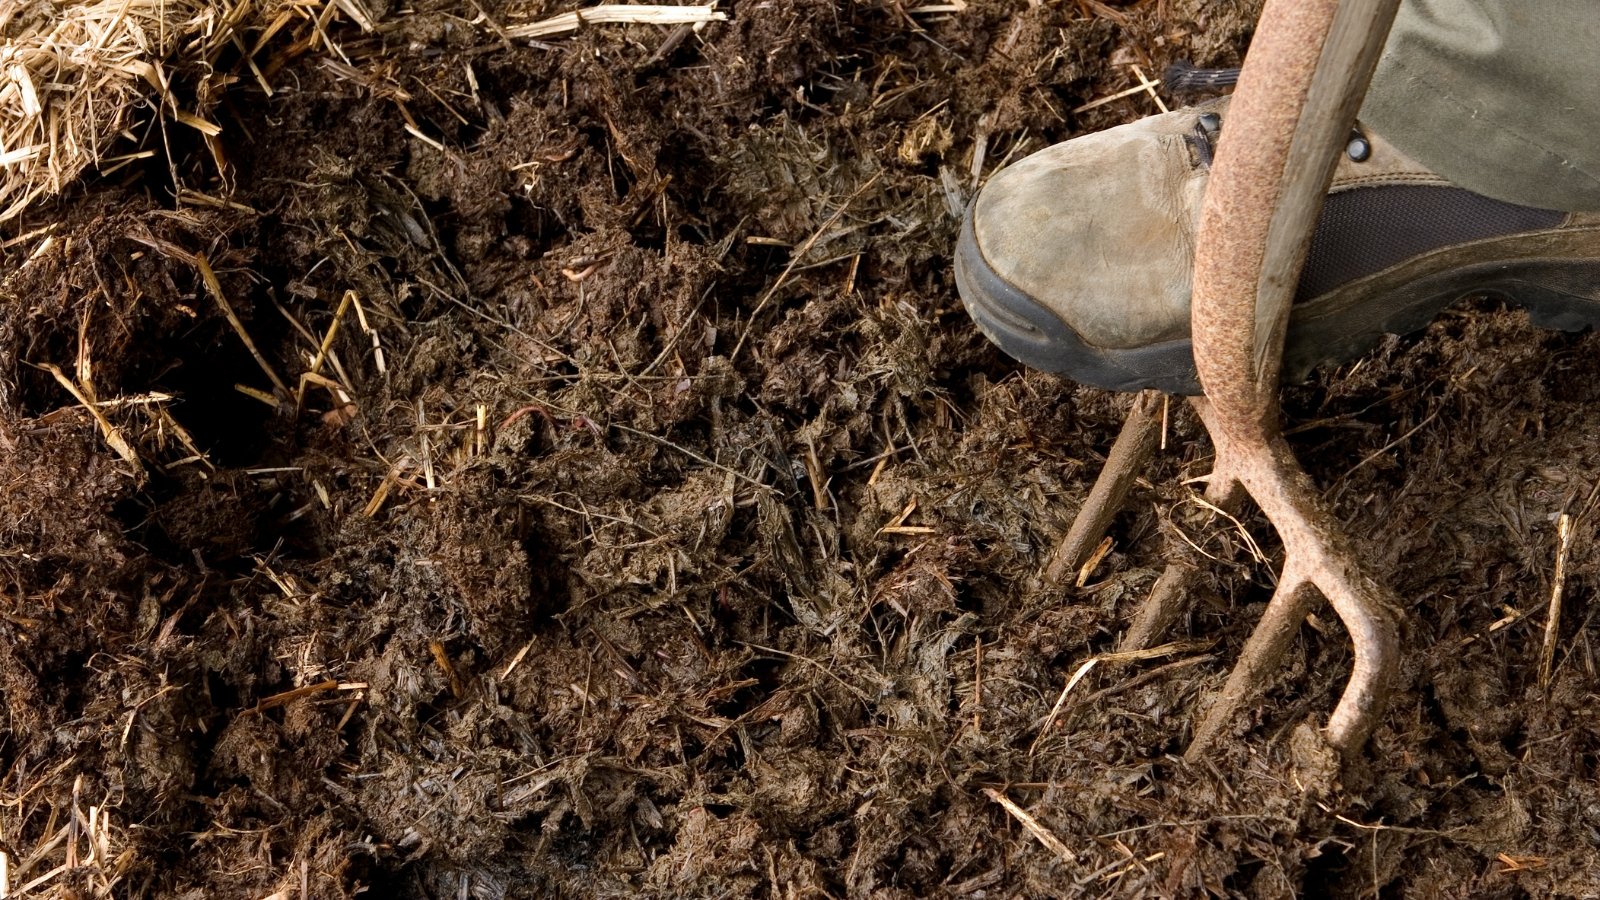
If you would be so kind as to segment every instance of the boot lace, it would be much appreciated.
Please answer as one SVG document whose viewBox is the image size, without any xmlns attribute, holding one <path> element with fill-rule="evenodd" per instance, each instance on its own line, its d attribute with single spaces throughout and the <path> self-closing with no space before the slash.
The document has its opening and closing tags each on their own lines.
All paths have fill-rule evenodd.
<svg viewBox="0 0 1600 900">
<path fill-rule="evenodd" d="M 1185 61 L 1180 61 L 1166 67 L 1161 82 L 1173 96 L 1188 97 L 1219 94 L 1238 83 L 1240 68 L 1209 68 L 1197 67 Z M 1209 170 L 1214 160 L 1216 143 L 1221 131 L 1221 117 L 1216 112 L 1206 112 L 1198 117 L 1191 133 L 1185 136 L 1185 140 L 1194 152 L 1197 164 Z M 1371 155 L 1371 144 L 1358 128 L 1352 128 L 1345 151 L 1354 162 L 1363 162 Z"/>
</svg>

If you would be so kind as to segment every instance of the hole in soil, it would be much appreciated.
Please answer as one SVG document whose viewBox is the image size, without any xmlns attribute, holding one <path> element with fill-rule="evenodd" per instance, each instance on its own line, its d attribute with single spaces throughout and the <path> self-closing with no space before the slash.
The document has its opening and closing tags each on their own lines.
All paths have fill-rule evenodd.
<svg viewBox="0 0 1600 900">
<path fill-rule="evenodd" d="M 358 852 L 352 852 L 346 859 L 345 867 L 341 875 L 343 888 L 351 895 L 366 893 L 370 896 L 400 896 L 398 880 L 389 878 L 385 869 L 379 867 L 376 860 Z M 368 893 L 373 887 L 379 890 Z M 384 888 L 396 888 L 393 892 Z M 400 871 L 411 871 L 406 868 Z"/>
<path fill-rule="evenodd" d="M 702 223 L 681 223 L 676 225 L 676 234 L 679 241 L 685 244 L 700 246 L 707 246 L 715 243 L 712 233 Z"/>
<path fill-rule="evenodd" d="M 1223 879 L 1223 887 L 1228 894 L 1249 895 L 1253 893 L 1252 888 L 1259 890 L 1260 885 L 1254 884 L 1265 866 L 1261 859 L 1241 859 L 1235 871 Z"/>
<path fill-rule="evenodd" d="M 118 500 L 113 504 L 112 513 L 115 520 L 120 523 L 126 534 L 136 542 L 148 549 L 152 549 L 145 538 L 150 526 L 153 511 L 147 498 L 142 495 L 134 495 Z"/>
<path fill-rule="evenodd" d="M 530 241 L 529 259 L 541 257 L 569 235 L 569 230 L 558 211 L 532 202 L 519 194 L 513 194 L 511 200 L 511 207 L 506 217 L 506 229 L 509 234 L 525 237 Z"/>
<path fill-rule="evenodd" d="M 89 687 L 86 683 L 89 678 L 62 678 L 54 686 L 56 690 L 53 699 L 61 709 L 82 709 Z M 58 671 L 82 673 L 88 656 L 84 653 L 77 651 L 64 653 L 56 664 Z"/>
<path fill-rule="evenodd" d="M 444 688 L 433 701 L 420 701 L 415 705 L 414 721 L 420 725 L 429 728 L 444 730 L 448 729 L 448 719 L 449 711 L 455 701 L 448 688 Z"/>
<path fill-rule="evenodd" d="M 147 551 L 151 556 L 175 565 L 193 565 L 194 558 L 187 549 L 172 540 L 157 515 L 157 497 L 172 497 L 171 485 L 164 479 L 157 479 L 147 486 L 146 493 L 118 501 L 113 507 L 113 515 L 121 525 L 127 538 Z"/>
<path fill-rule="evenodd" d="M 1302 882 L 1301 896 L 1307 900 L 1332 900 L 1336 897 L 1347 896 L 1342 892 L 1344 874 L 1350 871 L 1352 864 L 1345 848 L 1330 842 L 1322 844 L 1320 855 L 1308 861 Z"/>
<path fill-rule="evenodd" d="M 677 206 L 676 200 L 669 193 L 665 202 L 661 197 L 650 195 L 643 197 L 630 196 L 626 202 L 634 204 L 637 210 L 632 219 L 628 229 L 634 245 L 642 249 L 660 253 L 665 250 L 667 233 L 663 223 L 662 206 L 664 201 L 668 208 L 667 219 L 669 225 L 673 216 L 673 208 Z M 634 194 L 642 193 L 636 190 Z"/>
<path fill-rule="evenodd" d="M 743 667 L 743 673 L 746 677 L 755 679 L 758 683 L 738 690 L 725 701 L 715 707 L 717 714 L 729 718 L 736 718 L 770 697 L 783 681 L 780 675 L 786 661 L 772 658 L 755 658 Z"/>
<path fill-rule="evenodd" d="M 210 709 L 218 715 L 225 715 L 229 711 L 245 708 L 240 691 L 220 674 L 214 671 L 207 671 L 204 675 L 204 683 L 206 698 L 209 702 Z M 185 615 L 186 619 L 195 615 L 197 611 L 209 615 L 211 608 L 207 605 L 202 609 L 192 609 Z M 273 691 L 266 691 L 262 696 L 269 696 Z M 207 746 L 214 746 L 214 740 L 207 742 Z M 182 628 L 183 623 L 181 620 L 178 627 Z M 203 605 L 197 602 L 197 608 Z"/>
<path fill-rule="evenodd" d="M 966 612 L 982 613 L 985 608 L 983 599 L 969 587 L 969 581 L 957 582 L 954 599 L 955 608 L 959 611 Z M 979 546 L 979 551 L 983 552 L 989 548 Z"/>
<path fill-rule="evenodd" d="M 140 103 L 128 109 L 129 118 L 122 132 L 123 137 L 109 149 L 112 156 L 141 147 L 156 148 L 153 155 L 121 167 L 113 167 L 113 175 L 101 175 L 95 166 L 91 166 L 83 173 L 79 189 L 86 195 L 101 192 L 111 186 L 119 186 L 134 191 L 144 191 L 154 196 L 170 199 L 176 192 L 173 174 L 182 179 L 192 175 L 199 175 L 187 186 L 203 188 L 208 179 L 204 173 L 191 172 L 186 167 L 189 161 L 211 158 L 201 134 L 197 129 L 164 127 L 151 121 L 152 109 L 148 104 Z M 173 103 L 193 107 L 196 103 L 192 96 L 174 97 Z"/>
<path fill-rule="evenodd" d="M 155 389 L 175 395 L 180 400 L 172 407 L 172 414 L 216 465 L 223 467 L 247 466 L 260 460 L 264 453 L 272 409 L 234 389 L 235 383 L 267 389 L 265 375 L 235 336 L 230 333 L 214 344 L 210 351 L 196 358 L 178 359 L 173 367 L 163 374 Z M 251 334 L 258 346 L 272 347 L 275 335 L 267 333 L 266 323 L 257 322 L 250 325 Z"/>
</svg>

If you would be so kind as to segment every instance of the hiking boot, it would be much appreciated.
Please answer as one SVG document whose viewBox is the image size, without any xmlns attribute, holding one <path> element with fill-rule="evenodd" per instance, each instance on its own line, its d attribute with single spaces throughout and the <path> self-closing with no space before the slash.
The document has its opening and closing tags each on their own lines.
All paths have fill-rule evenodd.
<svg viewBox="0 0 1600 900">
<path fill-rule="evenodd" d="M 1190 292 L 1196 233 L 1216 140 L 1226 138 L 1227 98 L 1203 106 L 1167 113 L 1055 145 L 1002 170 L 991 178 L 967 211 L 956 251 L 955 273 L 965 307 L 984 333 L 1005 352 L 1030 366 L 1104 389 L 1200 394 L 1190 339 Z M 1574 332 L 1600 324 L 1600 214 L 1544 210 L 1498 201 L 1453 185 L 1407 157 L 1380 136 L 1357 128 L 1341 157 L 1299 281 L 1285 346 L 1284 376 L 1299 381 L 1319 364 L 1345 362 L 1367 352 L 1385 333 L 1404 334 L 1423 328 L 1449 303 L 1469 295 L 1492 295 L 1527 309 L 1535 324 Z"/>
</svg>

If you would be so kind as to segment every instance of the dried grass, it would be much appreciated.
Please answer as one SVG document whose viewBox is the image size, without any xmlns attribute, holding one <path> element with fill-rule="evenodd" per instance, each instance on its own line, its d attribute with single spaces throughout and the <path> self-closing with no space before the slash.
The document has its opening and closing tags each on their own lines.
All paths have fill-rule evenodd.
<svg viewBox="0 0 1600 900">
<path fill-rule="evenodd" d="M 508 39 L 536 39 L 573 33 L 586 25 L 611 24 L 698 25 L 709 22 L 726 21 L 727 13 L 713 10 L 712 6 L 676 6 L 621 4 L 604 4 L 565 13 L 537 22 L 507 27 L 503 32 Z"/>
<path fill-rule="evenodd" d="M 6 8 L 0 16 L 0 144 L 0 222 L 13 218 L 41 195 L 58 191 L 98 158 L 127 121 L 130 108 L 162 85 L 158 63 L 175 49 L 184 32 L 180 24 L 195 14 L 199 5 L 178 0 L 103 0 L 65 5 L 42 2 Z"/>
<path fill-rule="evenodd" d="M 277 0 L 220 3 L 203 0 L 98 0 L 56 3 L 39 0 L 0 6 L 0 223 L 13 220 L 41 196 L 57 193 L 91 165 L 96 164 L 131 123 L 134 109 L 156 100 L 170 119 L 212 136 L 218 128 L 193 109 L 180 109 L 171 91 L 176 71 L 192 81 L 202 103 L 216 92 L 205 89 L 219 49 L 238 38 L 242 29 L 263 25 L 298 5 Z"/>
</svg>

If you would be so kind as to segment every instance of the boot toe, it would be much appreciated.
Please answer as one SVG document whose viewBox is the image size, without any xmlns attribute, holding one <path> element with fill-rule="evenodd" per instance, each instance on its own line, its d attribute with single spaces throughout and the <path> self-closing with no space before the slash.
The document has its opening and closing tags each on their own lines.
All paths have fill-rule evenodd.
<svg viewBox="0 0 1600 900">
<path fill-rule="evenodd" d="M 1188 301 L 1194 225 L 1204 187 L 1204 173 L 1196 174 L 1182 135 L 1195 119 L 1193 111 L 1161 116 L 1060 144 L 1031 156 L 993 176 L 967 211 L 956 250 L 956 281 L 968 311 L 987 336 L 1010 355 L 1031 366 L 1105 389 L 1129 390 L 1151 387 L 1182 393 L 1198 392 L 1188 340 Z"/>
</svg>

